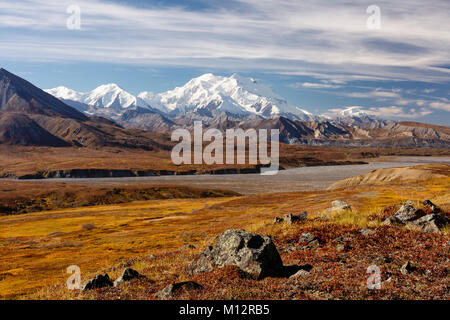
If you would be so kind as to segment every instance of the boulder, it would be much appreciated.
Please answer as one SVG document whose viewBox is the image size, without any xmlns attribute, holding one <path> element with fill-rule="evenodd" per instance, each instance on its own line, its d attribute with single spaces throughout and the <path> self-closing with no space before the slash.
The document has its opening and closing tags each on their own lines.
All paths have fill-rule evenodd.
<svg viewBox="0 0 450 320">
<path fill-rule="evenodd" d="M 277 217 L 274 219 L 274 223 L 279 223 L 283 222 L 288 224 L 292 224 L 297 222 L 306 220 L 307 218 L 307 212 L 304 212 L 297 215 L 293 215 L 292 213 L 284 215 L 283 217 Z"/>
<path fill-rule="evenodd" d="M 440 233 L 440 230 L 444 228 L 447 224 L 449 220 L 445 217 L 437 214 L 429 214 L 431 215 L 426 215 L 416 220 L 409 222 L 408 225 L 414 228 L 416 228 L 423 232 L 430 233 Z"/>
<path fill-rule="evenodd" d="M 201 285 L 195 282 L 191 281 L 187 281 L 185 282 L 175 283 L 168 286 L 163 289 L 156 294 L 157 297 L 161 299 L 170 299 L 175 298 L 185 293 L 190 291 L 199 290 L 203 288 Z"/>
<path fill-rule="evenodd" d="M 334 200 L 336 201 L 332 201 L 332 207 L 327 209 L 327 211 L 334 211 L 347 210 L 351 210 L 351 206 L 347 203 L 344 201 L 338 200 Z"/>
<path fill-rule="evenodd" d="M 277 276 L 283 267 L 281 258 L 271 238 L 263 235 L 250 233 L 243 230 L 230 229 L 224 232 L 218 237 L 214 246 L 206 247 L 196 259 L 186 267 L 187 274 L 197 274 L 211 271 L 216 267 L 221 267 L 229 265 L 238 267 L 243 271 L 254 276 L 259 279 L 268 276 Z"/>
<path fill-rule="evenodd" d="M 105 275 L 98 275 L 91 279 L 86 282 L 83 286 L 83 291 L 107 287 L 109 287 L 113 286 L 113 283 L 110 278 L 108 274 L 103 274 Z"/>
<path fill-rule="evenodd" d="M 382 223 L 385 225 L 394 225 L 403 226 L 407 224 L 408 222 L 416 220 L 422 217 L 426 214 L 423 210 L 415 208 L 413 205 L 412 201 L 408 200 L 395 214 L 388 218 Z"/>
<path fill-rule="evenodd" d="M 135 270 L 131 268 L 126 268 L 120 277 L 114 281 L 114 285 L 115 287 L 119 286 L 124 282 L 132 280 L 133 279 L 141 278 L 145 277 Z"/>
</svg>

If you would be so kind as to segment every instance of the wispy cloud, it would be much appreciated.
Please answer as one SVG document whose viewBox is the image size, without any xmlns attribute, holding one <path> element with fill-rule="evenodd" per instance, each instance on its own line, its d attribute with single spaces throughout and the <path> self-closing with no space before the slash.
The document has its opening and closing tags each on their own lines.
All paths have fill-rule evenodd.
<svg viewBox="0 0 450 320">
<path fill-rule="evenodd" d="M 296 83 L 291 87 L 298 88 L 303 87 L 307 88 L 316 89 L 336 89 L 341 88 L 341 85 L 326 83 L 317 83 L 306 82 L 302 83 Z"/>
<path fill-rule="evenodd" d="M 202 10 L 189 10 L 181 6 L 153 6 L 137 7 L 121 3 L 79 0 L 75 2 L 81 7 L 81 30 L 66 30 L 67 7 L 73 1 L 39 0 L 0 1 L 0 25 L 2 36 L 0 47 L 0 58 L 67 61 L 110 61 L 133 64 L 168 65 L 221 66 L 229 68 L 263 70 L 284 74 L 315 74 L 318 79 L 330 79 L 348 81 L 362 79 L 416 80 L 434 82 L 448 82 L 448 69 L 437 66 L 448 65 L 450 58 L 448 15 L 450 4 L 447 0 L 428 1 L 426 7 L 420 0 L 396 1 L 379 0 L 377 4 L 381 9 L 381 30 L 369 30 L 366 26 L 366 5 L 344 1 L 235 0 L 232 6 L 215 2 L 213 7 Z M 311 84 L 309 88 L 335 88 L 338 84 Z"/>
<path fill-rule="evenodd" d="M 433 112 L 425 108 L 416 109 L 414 108 L 406 109 L 396 106 L 390 106 L 386 107 L 372 107 L 365 111 L 369 114 L 377 116 L 383 118 L 403 118 L 416 119 L 425 116 L 429 115 Z"/>
<path fill-rule="evenodd" d="M 369 92 L 357 92 L 345 93 L 346 96 L 354 98 L 376 98 L 380 99 L 391 98 L 400 98 L 400 94 L 397 92 L 393 90 L 389 91 L 381 90 L 377 89 Z"/>
<path fill-rule="evenodd" d="M 350 106 L 342 108 L 332 108 L 328 109 L 327 115 L 337 114 L 343 111 L 351 109 L 354 113 L 359 112 L 363 112 L 369 115 L 378 117 L 384 119 L 416 119 L 428 115 L 432 113 L 431 111 L 425 108 L 416 109 L 414 108 L 404 108 L 396 106 L 373 107 L 355 106 Z"/>
</svg>

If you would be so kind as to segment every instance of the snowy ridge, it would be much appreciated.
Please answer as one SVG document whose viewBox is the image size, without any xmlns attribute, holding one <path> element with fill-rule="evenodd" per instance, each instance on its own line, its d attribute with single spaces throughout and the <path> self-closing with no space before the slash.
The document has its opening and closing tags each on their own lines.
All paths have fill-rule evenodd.
<svg viewBox="0 0 450 320">
<path fill-rule="evenodd" d="M 86 113 L 91 114 L 105 115 L 113 118 L 123 113 L 126 109 L 138 107 L 149 109 L 149 105 L 141 99 L 134 96 L 121 88 L 116 84 L 105 84 L 107 85 L 102 85 L 89 92 L 78 92 L 62 86 L 56 88 L 44 90 L 48 93 L 62 100 L 75 108 L 80 109 Z"/>
<path fill-rule="evenodd" d="M 315 115 L 299 107 L 289 104 L 284 98 L 273 92 L 271 88 L 252 78 L 242 77 L 236 74 L 229 77 L 219 76 L 208 73 L 192 79 L 184 85 L 162 93 L 155 93 L 148 91 L 142 92 L 135 96 L 124 90 L 115 84 L 108 84 L 102 85 L 89 92 L 78 92 L 62 86 L 46 91 L 81 111 L 89 114 L 105 116 L 116 119 L 128 109 L 142 108 L 152 112 L 160 112 L 170 117 L 181 117 L 186 114 L 207 114 L 228 113 L 241 117 L 255 115 L 262 118 L 268 119 L 281 116 L 296 120 L 311 121 L 321 121 L 328 120 L 349 125 L 378 120 L 358 106 L 354 106 L 321 115 Z"/>
<path fill-rule="evenodd" d="M 162 93 L 142 92 L 136 97 L 122 89 L 117 84 L 108 84 L 100 86 L 90 92 L 77 92 L 63 86 L 46 90 L 49 93 L 75 107 L 81 104 L 88 106 L 89 111 L 82 110 L 91 114 L 99 113 L 103 114 L 108 111 L 98 109 L 105 109 L 109 108 L 119 113 L 131 107 L 154 108 L 164 113 L 175 115 L 184 114 L 188 112 L 196 112 L 200 110 L 226 112 L 238 115 L 256 115 L 266 118 L 283 115 L 294 117 L 301 120 L 314 121 L 316 117 L 301 108 L 290 105 L 285 99 L 273 92 L 271 88 L 260 83 L 252 78 L 247 78 L 234 74 L 229 77 L 218 76 L 208 73 L 192 79 L 183 86 Z"/>
</svg>

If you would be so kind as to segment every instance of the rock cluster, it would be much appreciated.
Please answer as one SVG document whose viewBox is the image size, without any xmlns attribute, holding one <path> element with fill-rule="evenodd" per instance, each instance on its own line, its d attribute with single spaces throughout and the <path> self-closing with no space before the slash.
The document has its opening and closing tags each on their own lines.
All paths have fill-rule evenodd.
<svg viewBox="0 0 450 320">
<path fill-rule="evenodd" d="M 101 275 L 97 275 L 93 278 L 87 281 L 83 286 L 83 291 L 87 291 L 89 290 L 115 286 L 116 287 L 120 286 L 124 282 L 129 281 L 133 279 L 145 277 L 135 270 L 131 268 L 125 268 L 121 276 L 113 282 L 110 278 L 108 274 Z"/>
<path fill-rule="evenodd" d="M 187 281 L 185 282 L 175 283 L 170 285 L 159 291 L 156 295 L 158 298 L 163 299 L 168 299 L 175 298 L 182 294 L 186 292 L 197 290 L 199 290 L 203 288 L 201 285 L 195 282 L 191 281 Z"/>
<path fill-rule="evenodd" d="M 415 208 L 412 201 L 408 200 L 402 206 L 395 214 L 385 220 L 383 223 L 385 225 L 408 226 L 427 233 L 438 233 L 449 223 L 449 219 L 445 215 L 440 215 L 441 209 L 434 204 L 429 200 L 425 200 L 422 204 L 424 205 L 424 209 Z M 430 212 L 428 215 L 426 211 Z"/>
</svg>

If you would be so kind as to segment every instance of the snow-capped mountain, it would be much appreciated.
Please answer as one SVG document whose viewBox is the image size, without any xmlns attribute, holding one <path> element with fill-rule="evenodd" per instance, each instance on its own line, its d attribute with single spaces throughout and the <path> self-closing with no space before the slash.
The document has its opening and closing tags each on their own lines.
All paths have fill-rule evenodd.
<svg viewBox="0 0 450 320">
<path fill-rule="evenodd" d="M 298 120 L 313 121 L 318 120 L 318 117 L 298 107 L 290 105 L 285 99 L 273 92 L 271 88 L 260 83 L 252 78 L 247 78 L 234 74 L 229 77 L 217 76 L 209 73 L 192 79 L 183 86 L 162 93 L 142 92 L 136 97 L 114 84 L 102 85 L 89 92 L 78 92 L 62 86 L 46 91 L 70 105 L 85 113 L 104 116 L 116 119 L 128 109 L 141 108 L 160 112 L 171 117 L 180 117 L 186 114 L 214 117 L 220 114 L 231 114 L 239 117 L 256 116 L 263 118 L 270 118 L 280 116 L 286 116 Z"/>
<path fill-rule="evenodd" d="M 266 118 L 282 115 L 290 115 L 299 119 L 306 120 L 313 120 L 314 116 L 308 112 L 297 107 L 292 106 L 284 99 L 275 93 L 268 87 L 251 78 L 247 78 L 234 74 L 230 77 L 216 76 L 209 73 L 192 79 L 183 86 L 163 93 L 157 94 L 150 92 L 141 92 L 138 97 L 139 97 L 153 107 L 165 112 L 176 114 L 181 114 L 189 112 L 206 111 L 219 111 L 239 115 L 257 115 Z"/>
<path fill-rule="evenodd" d="M 122 114 L 127 109 L 140 107 L 141 108 L 150 109 L 150 106 L 141 99 L 132 95 L 115 84 L 105 84 L 107 85 L 102 85 L 89 92 L 78 92 L 62 86 L 52 89 L 45 90 L 45 91 L 62 100 L 69 105 L 89 114 L 106 116 L 114 119 Z"/>
<path fill-rule="evenodd" d="M 322 117 L 334 122 L 338 123 L 342 125 L 353 126 L 363 128 L 374 128 L 383 126 L 389 123 L 391 121 L 381 119 L 377 117 L 369 112 L 362 110 L 362 107 L 358 106 L 353 106 L 340 110 L 336 110 L 336 112 L 332 113 L 323 114 Z"/>
</svg>

